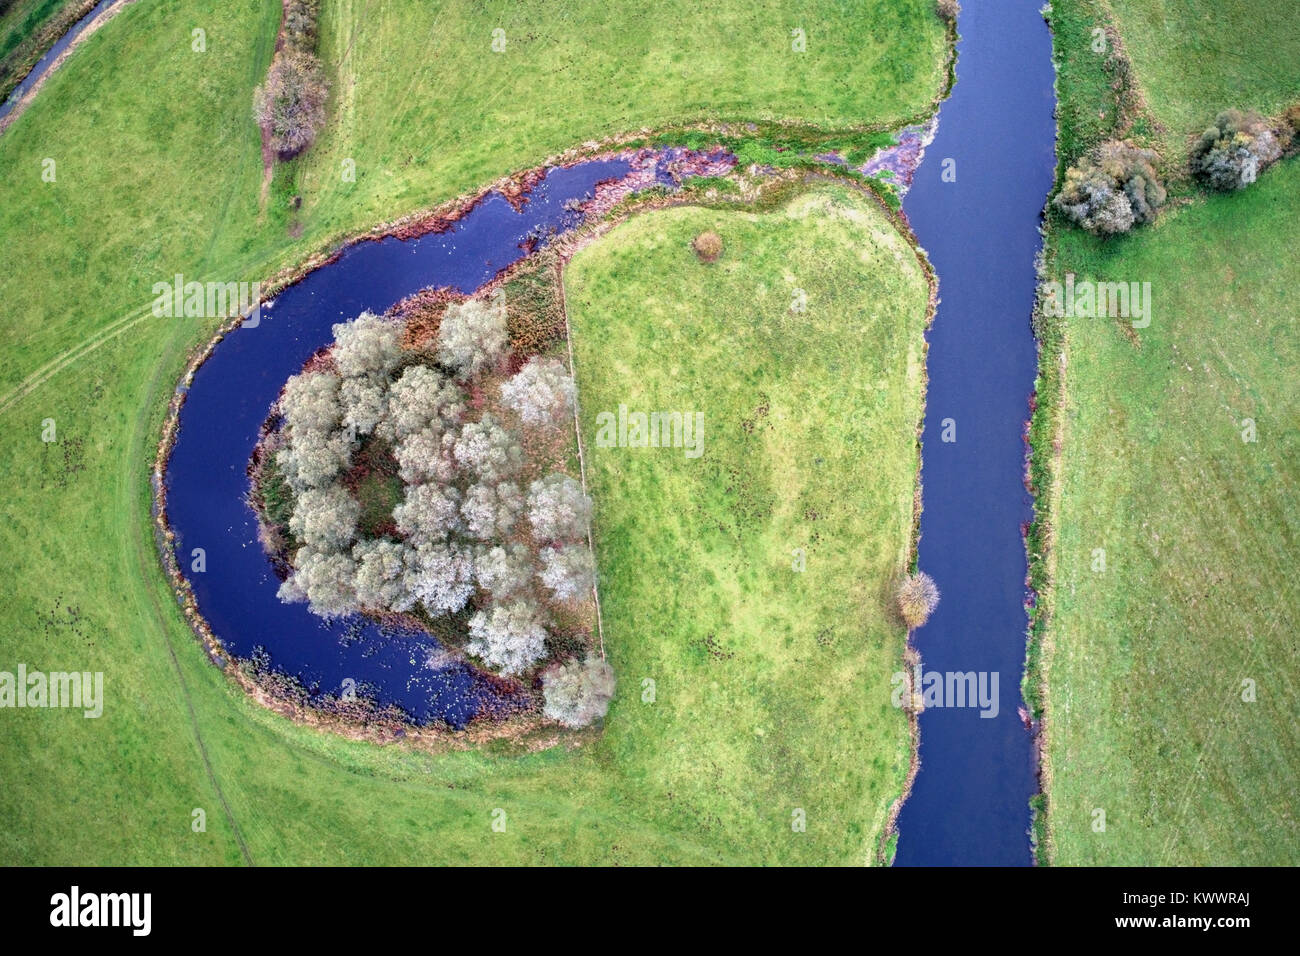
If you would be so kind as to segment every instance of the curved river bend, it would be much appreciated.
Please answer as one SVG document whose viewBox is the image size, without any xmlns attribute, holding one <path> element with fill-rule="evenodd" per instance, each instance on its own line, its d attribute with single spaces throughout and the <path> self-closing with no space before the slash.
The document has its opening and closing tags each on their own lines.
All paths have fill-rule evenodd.
<svg viewBox="0 0 1300 956">
<path fill-rule="evenodd" d="M 942 301 L 929 337 L 920 565 L 936 578 L 944 597 L 929 624 L 914 635 L 927 671 L 998 675 L 997 715 L 983 718 L 978 708 L 931 707 L 920 716 L 923 764 L 899 817 L 898 864 L 1029 864 L 1029 799 L 1035 788 L 1031 740 L 1017 714 L 1026 629 L 1025 556 L 1020 528 L 1032 515 L 1025 487 L 1023 430 L 1035 373 L 1036 351 L 1030 328 L 1041 211 L 1053 178 L 1055 127 L 1050 35 L 1034 0 L 997 0 L 962 11 L 957 84 L 941 111 L 938 133 L 905 198 L 904 210 L 939 275 Z M 277 578 L 257 539 L 245 470 L 262 424 L 286 379 L 331 338 L 331 325 L 368 309 L 379 313 L 424 287 L 445 286 L 470 294 L 523 255 L 526 236 L 574 224 L 565 201 L 589 197 L 598 183 L 628 175 L 628 161 L 596 160 L 550 171 L 519 210 L 492 193 L 448 231 L 411 241 L 361 242 L 281 294 L 255 328 L 240 328 L 226 337 L 192 378 L 166 475 L 169 513 L 180 568 L 188 569 L 191 548 L 206 549 L 206 572 L 188 574 L 201 613 L 231 653 L 244 658 L 261 644 L 275 665 L 321 693 L 336 694 L 348 678 L 421 723 L 439 719 L 459 728 L 482 711 L 507 712 L 519 702 L 510 688 L 439 654 L 436 642 L 426 634 L 391 634 L 358 617 L 326 624 L 300 604 L 282 604 L 276 596 Z M 957 441 L 940 440 L 950 418 Z"/>
<path fill-rule="evenodd" d="M 420 724 L 436 719 L 461 728 L 481 711 L 506 712 L 519 704 L 509 682 L 490 680 L 465 663 L 443 657 L 435 640 L 425 633 L 391 633 L 358 616 L 327 622 L 309 612 L 306 604 L 284 604 L 275 596 L 279 581 L 258 540 L 256 519 L 245 499 L 250 484 L 245 471 L 263 422 L 286 380 L 332 337 L 331 326 L 368 310 L 380 313 L 422 288 L 441 285 L 469 295 L 523 256 L 526 237 L 573 225 L 578 217 L 564 207 L 567 201 L 589 198 L 598 183 L 628 175 L 630 163 L 616 158 L 550 170 L 518 211 L 502 195 L 491 193 L 447 231 L 409 240 L 364 241 L 348 247 L 336 261 L 317 269 L 277 297 L 255 327 L 240 327 L 228 335 L 197 370 L 180 414 L 180 427 L 167 469 L 167 514 L 176 537 L 176 556 L 193 589 L 201 614 L 233 655 L 246 658 L 261 645 L 276 668 L 298 677 L 309 689 L 337 695 L 349 679 L 383 705 L 397 705 Z M 193 548 L 204 548 L 206 571 L 189 574 Z"/>
<path fill-rule="evenodd" d="M 997 716 L 982 717 L 979 707 L 931 707 L 921 713 L 921 766 L 911 794 L 901 810 L 896 861 L 899 865 L 1026 865 L 1031 862 L 1028 801 L 1036 789 L 1031 737 L 1018 716 L 1026 634 L 1026 560 L 1021 528 L 1031 517 L 1032 502 L 1024 487 L 1024 432 L 1038 359 L 1030 321 L 1034 301 L 1040 218 L 1055 170 L 1054 75 L 1050 32 L 1039 11 L 1041 0 L 978 0 L 962 7 L 956 85 L 940 111 L 938 131 L 904 201 L 904 210 L 938 275 L 941 303 L 929 335 L 927 400 L 922 453 L 923 502 L 918 564 L 935 579 L 943 596 L 930 622 L 913 636 L 926 672 L 985 675 L 998 677 Z M 955 441 L 943 441 L 946 425 Z"/>
</svg>

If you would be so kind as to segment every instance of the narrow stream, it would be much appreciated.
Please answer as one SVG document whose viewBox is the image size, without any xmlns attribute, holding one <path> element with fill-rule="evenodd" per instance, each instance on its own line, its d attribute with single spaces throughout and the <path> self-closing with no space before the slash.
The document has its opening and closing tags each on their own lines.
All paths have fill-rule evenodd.
<svg viewBox="0 0 1300 956">
<path fill-rule="evenodd" d="M 914 636 L 924 672 L 944 675 L 944 687 L 958 688 L 946 675 L 974 673 L 990 692 L 997 677 L 996 707 L 958 706 L 954 694 L 921 713 L 921 769 L 899 819 L 898 865 L 1026 865 L 1031 863 L 1028 802 L 1035 789 L 1032 738 L 1018 715 L 1027 623 L 1023 523 L 1030 519 L 1032 502 L 1023 483 L 1026 451 L 1023 436 L 1035 374 L 1036 350 L 1030 323 L 1036 281 L 1034 261 L 1041 244 L 1040 216 L 1052 184 L 1055 160 L 1054 80 L 1050 32 L 1039 12 L 1043 0 L 968 0 L 961 14 L 956 86 L 940 112 L 938 129 L 904 201 L 904 211 L 939 275 L 940 306 L 929 336 L 927 404 L 922 455 L 923 504 L 918 564 L 935 579 L 943 596 L 931 621 Z"/>
<path fill-rule="evenodd" d="M 0 106 L 0 122 L 17 106 L 21 100 L 51 69 L 58 58 L 77 38 L 86 29 L 106 11 L 121 0 L 101 0 L 88 13 L 69 28 L 37 62 L 29 73 Z"/>
</svg>

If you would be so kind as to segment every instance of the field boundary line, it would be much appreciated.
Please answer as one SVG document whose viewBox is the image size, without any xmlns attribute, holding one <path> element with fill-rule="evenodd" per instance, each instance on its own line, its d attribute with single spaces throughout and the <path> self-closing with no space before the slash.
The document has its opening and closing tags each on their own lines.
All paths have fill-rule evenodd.
<svg viewBox="0 0 1300 956">
<path fill-rule="evenodd" d="M 576 384 L 576 366 L 563 281 L 563 263 L 557 263 L 555 271 L 561 310 L 564 320 L 566 341 L 569 357 L 570 374 L 574 383 L 574 398 L 573 421 L 579 457 L 581 482 L 584 495 L 588 494 L 588 487 L 585 464 L 584 446 L 580 428 L 579 407 Z M 592 591 L 596 610 L 598 636 L 602 661 L 607 660 L 603 635 L 603 621 L 598 588 L 598 573 L 593 581 Z M 595 556 L 594 540 L 591 528 L 591 521 L 588 520 L 586 530 L 589 548 L 594 559 Z"/>
</svg>

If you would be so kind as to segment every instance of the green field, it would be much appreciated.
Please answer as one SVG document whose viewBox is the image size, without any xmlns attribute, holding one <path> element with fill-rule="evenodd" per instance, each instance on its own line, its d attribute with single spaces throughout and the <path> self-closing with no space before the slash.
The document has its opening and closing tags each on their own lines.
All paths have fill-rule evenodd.
<svg viewBox="0 0 1300 956">
<path fill-rule="evenodd" d="M 701 831 L 725 830 L 767 859 L 867 860 L 889 804 L 902 788 L 909 748 L 905 715 L 890 705 L 890 678 L 902 657 L 904 629 L 887 617 L 892 583 L 905 573 L 911 550 L 911 500 L 904 494 L 918 466 L 914 435 L 920 415 L 921 339 L 928 289 L 914 255 L 870 202 L 841 187 L 808 195 L 768 216 L 683 208 L 639 216 L 573 259 L 566 281 L 596 522 L 607 643 L 624 685 L 603 742 L 620 764 L 635 761 L 646 785 L 670 797 L 662 810 L 687 815 Z M 597 415 L 627 410 L 701 413 L 702 455 L 689 459 L 682 449 L 597 447 Z M 694 236 L 712 228 L 724 239 L 719 262 L 702 264 L 689 247 Z M 637 701 L 642 678 L 655 680 L 660 701 L 652 707 Z M 791 812 L 797 806 L 807 813 L 808 833 L 791 834 Z M 807 312 L 790 310 L 794 289 L 807 293 Z M 801 549 L 805 570 L 793 570 Z"/>
<path fill-rule="evenodd" d="M 548 19 L 527 23 L 515 5 L 374 5 L 326 2 L 321 54 L 335 81 L 328 130 L 311 154 L 279 173 L 270 209 L 260 210 L 260 147 L 249 104 L 270 58 L 280 5 L 269 1 L 133 3 L 87 41 L 0 140 L 0 292 L 10 305 L 0 336 L 0 461 L 7 497 L 0 543 L 7 594 L 0 606 L 0 668 L 103 670 L 108 701 L 98 721 L 66 711 L 7 711 L 0 760 L 0 860 L 9 863 L 319 862 L 861 860 L 898 785 L 903 725 L 862 707 L 868 679 L 902 644 L 878 617 L 885 589 L 909 542 L 898 515 L 910 509 L 915 463 L 910 426 L 920 401 L 916 362 L 925 291 L 909 249 L 870 204 L 859 203 L 863 226 L 771 219 L 798 251 L 817 241 L 826 312 L 865 334 L 843 342 L 843 378 L 860 360 L 878 386 L 862 424 L 875 430 L 859 492 L 882 526 L 842 525 L 852 542 L 823 533 L 822 553 L 851 548 L 856 619 L 828 648 L 805 646 L 806 632 L 761 634 L 734 659 L 755 665 L 750 676 L 718 673 L 707 686 L 675 687 L 671 658 L 633 622 L 608 621 L 623 682 L 604 740 L 575 754 L 560 749 L 518 758 L 487 752 L 432 757 L 397 747 L 373 748 L 295 726 L 246 700 L 203 655 L 159 570 L 149 519 L 149 471 L 167 404 L 190 349 L 208 338 L 216 321 L 152 319 L 150 285 L 179 272 L 194 280 L 261 280 L 354 230 L 443 201 L 593 137 L 711 116 L 800 119 L 832 124 L 885 123 L 925 111 L 941 86 L 942 32 L 926 0 L 849 11 L 829 2 L 803 6 L 809 22 L 841 24 L 823 35 L 810 27 L 807 54 L 789 54 L 789 27 L 775 5 L 721 4 L 697 25 L 694 6 L 570 3 L 540 6 Z M 679 740 L 715 733 L 728 777 L 712 804 L 698 789 L 699 752 L 664 755 Z M 794 679 L 824 649 L 847 683 L 810 700 L 810 682 Z M 731 724 L 707 726 L 711 684 L 753 697 Z M 837 753 L 822 732 L 827 717 L 870 736 Z M 843 306 L 877 284 L 894 297 L 864 317 Z M 658 709 L 640 710 L 639 678 L 663 673 Z M 821 790 L 792 793 L 787 782 L 814 767 L 829 767 Z M 498 22 L 516 39 L 498 62 L 486 50 Z M 787 803 L 809 808 L 809 833 L 792 838 Z M 680 648 L 682 681 L 707 668 L 693 649 Z M 888 276 L 863 275 L 858 253 L 885 256 Z M 490 812 L 508 809 L 508 834 L 490 831 Z M 340 181 L 340 157 L 356 159 L 357 183 Z M 207 30 L 207 53 L 191 52 L 194 25 Z M 206 810 L 207 832 L 191 831 L 192 809 Z M 41 442 L 44 420 L 55 420 L 59 440 Z M 785 283 L 771 252 L 769 288 Z M 43 160 L 56 161 L 56 181 L 42 180 Z M 673 718 L 652 740 L 636 734 Z M 305 198 L 297 213 L 284 201 L 295 191 Z M 760 729 L 781 747 L 762 748 Z M 770 798 L 756 816 L 753 794 Z"/>
<path fill-rule="evenodd" d="M 1037 424 L 1059 421 L 1060 434 L 1039 433 L 1038 462 L 1049 460 L 1052 436 L 1062 441 L 1055 470 L 1060 479 L 1046 515 L 1054 541 L 1055 580 L 1043 603 L 1051 612 L 1047 658 L 1048 831 L 1051 861 L 1062 864 L 1278 864 L 1294 862 L 1300 828 L 1290 806 L 1300 779 L 1300 751 L 1294 733 L 1299 592 L 1294 574 L 1300 527 L 1295 508 L 1300 482 L 1300 422 L 1295 373 L 1300 356 L 1293 301 L 1300 268 L 1290 251 L 1300 240 L 1300 163 L 1286 159 L 1242 194 L 1209 197 L 1189 189 L 1190 205 L 1167 211 L 1155 227 L 1104 243 L 1054 220 L 1049 233 L 1048 272 L 1055 277 L 1151 283 L 1155 314 L 1149 328 L 1127 331 L 1117 319 L 1074 320 L 1049 328 Z M 1271 113 L 1300 95 L 1292 65 L 1300 53 L 1300 35 L 1276 4 L 1260 2 L 1168 4 L 1122 0 L 1115 7 L 1153 112 L 1178 141 L 1223 107 L 1252 107 Z M 1072 67 L 1062 72 L 1062 141 L 1085 145 L 1097 137 L 1089 125 L 1105 85 L 1076 48 L 1063 48 L 1064 31 L 1057 35 L 1058 55 Z M 1058 2 L 1058 14 L 1084 23 L 1091 2 Z M 1056 399 L 1060 347 L 1064 347 L 1064 400 Z M 1257 442 L 1242 441 L 1247 418 L 1255 422 Z M 1105 810 L 1105 833 L 1092 829 L 1096 810 Z M 1256 701 L 1242 700 L 1246 679 L 1255 682 Z M 1098 548 L 1105 550 L 1105 571 L 1094 570 Z"/>
<path fill-rule="evenodd" d="M 1300 99 L 1300 73 L 1295 60 L 1300 47 L 1300 17 L 1292 4 L 1250 0 L 1111 0 L 1118 26 L 1154 113 L 1169 131 L 1171 144 L 1182 146 L 1185 135 L 1198 133 L 1211 123 L 1218 108 L 1249 106 L 1269 115 Z"/>
</svg>

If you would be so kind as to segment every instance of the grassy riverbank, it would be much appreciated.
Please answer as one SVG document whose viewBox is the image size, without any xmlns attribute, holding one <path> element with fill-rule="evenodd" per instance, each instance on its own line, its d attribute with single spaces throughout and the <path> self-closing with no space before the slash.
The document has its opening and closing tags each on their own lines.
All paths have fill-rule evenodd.
<svg viewBox="0 0 1300 956">
<path fill-rule="evenodd" d="M 1300 753 L 1293 732 L 1298 590 L 1290 569 L 1296 562 L 1300 442 L 1295 371 L 1300 350 L 1291 303 L 1300 268 L 1286 251 L 1300 241 L 1300 163 L 1286 159 L 1241 194 L 1208 196 L 1184 180 L 1173 185 L 1186 204 L 1166 211 L 1157 226 L 1104 242 L 1051 220 L 1047 251 L 1048 277 L 1150 282 L 1155 309 L 1150 327 L 1135 331 L 1112 319 L 1047 321 L 1035 434 L 1035 471 L 1044 511 L 1033 541 L 1035 579 L 1042 591 L 1033 665 L 1046 664 L 1047 858 L 1061 864 L 1223 864 L 1292 862 L 1300 834 L 1288 797 L 1300 782 Z M 1165 150 L 1165 166 L 1176 178 L 1187 140 L 1224 107 L 1254 108 L 1270 114 L 1300 95 L 1294 71 L 1281 68 L 1300 54 L 1300 36 L 1280 8 L 1263 2 L 1181 5 L 1179 13 L 1143 0 L 1118 0 L 1116 22 L 1135 67 L 1132 77 L 1150 111 L 1131 125 L 1132 133 Z M 1081 44 L 1106 8 L 1092 0 L 1057 0 L 1062 136 L 1065 161 L 1113 130 L 1118 111 L 1103 60 Z M 1250 419 L 1258 440 L 1244 442 Z M 1253 681 L 1255 702 L 1242 698 Z M 1094 826 L 1104 810 L 1105 832 Z"/>
<path fill-rule="evenodd" d="M 0 103 L 4 100 L 44 54 L 78 19 L 94 5 L 95 0 L 0 0 Z"/>
<path fill-rule="evenodd" d="M 339 0 L 325 4 L 321 54 L 335 81 L 328 131 L 310 154 L 283 171 L 264 217 L 258 207 L 260 156 L 250 99 L 270 60 L 280 5 L 266 0 L 130 5 L 79 49 L 0 140 L 0 287 L 12 310 L 0 334 L 0 471 L 9 494 L 0 542 L 7 593 L 0 610 L 0 666 L 104 671 L 107 702 L 101 719 L 66 711 L 7 711 L 0 760 L 0 859 L 10 863 L 291 863 L 859 860 L 882 811 L 872 801 L 894 781 L 901 737 L 861 767 L 839 763 L 828 742 L 799 752 L 798 722 L 821 720 L 826 705 L 794 700 L 787 726 L 760 727 L 783 742 L 781 751 L 728 750 L 726 799 L 707 804 L 691 763 L 658 768 L 672 740 L 635 736 L 650 714 L 633 717 L 640 677 L 640 637 L 632 626 L 607 744 L 506 758 L 495 751 L 438 756 L 353 743 L 289 723 L 252 703 L 205 659 L 160 573 L 151 535 L 148 476 L 166 406 L 190 349 L 207 340 L 218 321 L 149 317 L 152 284 L 181 272 L 187 279 L 257 280 L 320 250 L 344 233 L 442 202 L 595 136 L 715 114 L 850 124 L 893 121 L 926 110 L 942 84 L 942 30 L 926 1 L 874 4 L 848 18 L 835 3 L 808 7 L 808 53 L 790 53 L 790 28 L 776 5 L 722 4 L 696 29 L 694 8 L 574 3 L 544 13 L 461 5 L 380 10 Z M 790 781 L 802 767 L 828 767 L 834 783 L 801 798 L 810 809 L 807 840 L 794 839 L 782 788 L 757 820 L 745 788 L 778 765 L 777 779 Z M 763 682 L 806 652 L 801 644 L 763 662 L 750 687 L 763 702 L 716 729 L 722 751 L 757 733 L 756 712 L 776 712 L 791 677 Z M 862 282 L 857 254 L 828 238 L 821 258 L 848 283 Z M 876 414 L 917 396 L 887 391 L 870 414 L 894 480 L 901 461 Z M 502 22 L 513 46 L 531 55 L 492 61 L 491 30 Z M 866 609 L 860 622 L 878 648 L 894 639 Z M 864 674 L 846 634 L 841 678 Z M 692 794 L 689 813 L 676 815 L 665 791 Z M 510 814 L 506 835 L 491 831 L 491 811 L 500 806 Z M 872 237 L 884 219 L 865 206 L 863 236 Z M 341 180 L 341 158 L 356 159 L 357 182 Z M 892 347 L 901 370 L 910 342 L 881 338 Z M 190 48 L 195 25 L 207 31 L 206 53 Z M 911 507 L 911 475 L 891 492 Z M 674 713 L 671 679 L 657 715 Z M 882 567 L 876 554 L 855 566 L 873 574 Z M 54 443 L 40 440 L 47 418 L 58 428 Z M 193 810 L 205 810 L 206 830 L 192 828 Z M 55 181 L 42 179 L 45 159 L 55 160 Z M 905 271 L 911 254 L 891 232 Z"/>
</svg>

